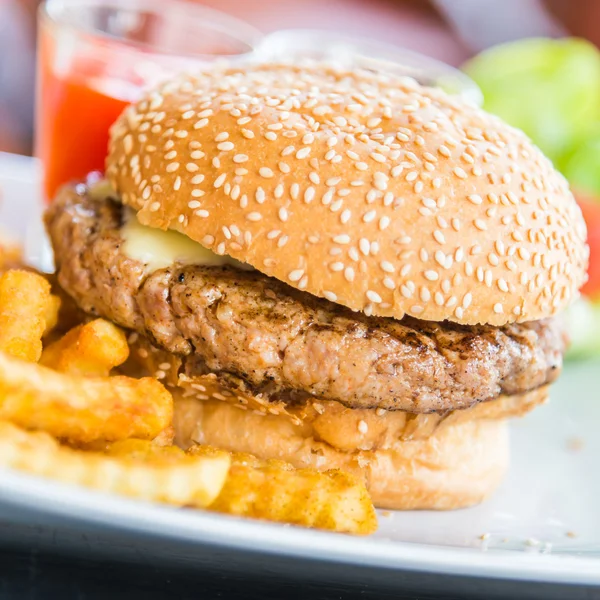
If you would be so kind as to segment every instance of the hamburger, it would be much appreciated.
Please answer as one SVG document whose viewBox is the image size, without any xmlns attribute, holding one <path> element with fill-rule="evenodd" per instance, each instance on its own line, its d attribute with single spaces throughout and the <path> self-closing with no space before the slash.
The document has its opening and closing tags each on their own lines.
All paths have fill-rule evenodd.
<svg viewBox="0 0 600 600">
<path fill-rule="evenodd" d="M 584 221 L 565 180 L 524 134 L 465 101 L 407 78 L 314 63 L 257 65 L 212 70 L 171 80 L 125 110 L 112 129 L 105 178 L 63 187 L 45 216 L 61 285 L 85 313 L 106 318 L 129 330 L 134 367 L 154 374 L 175 392 L 177 441 L 184 446 L 198 442 L 319 469 L 342 468 L 364 478 L 377 506 L 395 509 L 448 509 L 472 505 L 490 495 L 508 467 L 507 418 L 523 414 L 547 399 L 549 386 L 559 375 L 567 340 L 558 314 L 573 301 L 586 276 L 587 252 Z"/>
</svg>

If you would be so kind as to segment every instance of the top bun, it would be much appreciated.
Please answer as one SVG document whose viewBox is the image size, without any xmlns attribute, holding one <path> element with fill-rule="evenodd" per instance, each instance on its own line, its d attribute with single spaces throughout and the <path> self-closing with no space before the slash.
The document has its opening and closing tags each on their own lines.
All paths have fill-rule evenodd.
<svg viewBox="0 0 600 600">
<path fill-rule="evenodd" d="M 250 66 L 209 71 L 171 81 L 126 110 L 112 128 L 106 175 L 125 203 L 135 209 L 141 222 L 152 227 L 177 230 L 216 252 L 232 256 L 297 288 L 368 314 L 401 318 L 406 314 L 426 320 L 499 325 L 551 316 L 569 304 L 585 280 L 588 253 L 582 216 L 565 180 L 523 133 L 460 99 L 408 79 L 362 71 L 344 71 L 323 64 L 297 65 Z"/>
</svg>

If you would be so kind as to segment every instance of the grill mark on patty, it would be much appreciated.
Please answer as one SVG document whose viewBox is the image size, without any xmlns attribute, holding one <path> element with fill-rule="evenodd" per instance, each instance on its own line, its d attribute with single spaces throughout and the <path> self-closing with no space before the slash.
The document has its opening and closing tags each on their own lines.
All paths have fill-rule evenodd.
<svg viewBox="0 0 600 600">
<path fill-rule="evenodd" d="M 412 412 L 448 411 L 507 394 L 523 393 L 555 380 L 560 370 L 565 343 L 561 328 L 556 319 L 498 327 L 426 322 L 408 316 L 400 321 L 389 318 L 369 317 L 297 290 L 257 272 L 240 271 L 233 268 L 177 265 L 147 274 L 143 264 L 124 255 L 120 230 L 123 220 L 123 207 L 112 199 L 92 199 L 82 185 L 64 189 L 47 213 L 46 224 L 53 243 L 61 285 L 86 312 L 99 315 L 148 337 L 156 345 L 183 358 L 183 369 L 191 374 L 211 371 L 239 379 L 247 391 L 290 401 L 311 397 L 340 402 L 350 407 L 397 409 Z"/>
</svg>

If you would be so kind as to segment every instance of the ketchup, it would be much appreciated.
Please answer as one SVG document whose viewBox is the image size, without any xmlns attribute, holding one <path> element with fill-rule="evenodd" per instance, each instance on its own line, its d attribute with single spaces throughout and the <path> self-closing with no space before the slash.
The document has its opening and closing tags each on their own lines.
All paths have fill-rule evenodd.
<svg viewBox="0 0 600 600">
<path fill-rule="evenodd" d="M 54 196 L 61 185 L 75 179 L 83 179 L 90 171 L 104 171 L 104 163 L 107 153 L 109 128 L 128 103 L 122 100 L 105 95 L 87 86 L 85 82 L 73 79 L 59 80 L 54 78 L 49 87 L 48 102 L 38 122 L 38 140 L 37 155 L 42 161 L 44 172 L 44 195 L 49 202 Z"/>
<path fill-rule="evenodd" d="M 68 65 L 61 65 L 55 40 L 43 30 L 39 39 L 38 70 L 38 88 L 36 112 L 36 155 L 41 160 L 43 169 L 43 193 L 46 201 L 50 202 L 61 185 L 77 179 L 83 179 L 91 171 L 103 171 L 108 147 L 109 129 L 125 107 L 139 96 L 142 86 L 131 71 L 128 61 L 111 66 L 105 62 L 101 46 L 93 53 L 75 56 Z M 117 69 L 118 77 L 113 76 Z"/>
</svg>

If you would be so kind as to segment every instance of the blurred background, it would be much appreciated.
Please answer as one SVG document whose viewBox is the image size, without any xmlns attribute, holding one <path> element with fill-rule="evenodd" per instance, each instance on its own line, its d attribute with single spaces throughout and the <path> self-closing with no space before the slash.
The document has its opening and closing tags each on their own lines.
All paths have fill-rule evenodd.
<svg viewBox="0 0 600 600">
<path fill-rule="evenodd" d="M 283 28 L 302 27 L 328 29 L 371 37 L 416 50 L 458 66 L 475 53 L 487 47 L 507 40 L 535 36 L 558 36 L 570 34 L 587 38 L 595 42 L 600 41 L 600 3 L 596 0 L 379 0 L 189 0 L 211 6 L 247 21 L 265 33 Z M 36 13 L 39 0 L 0 0 L 0 150 L 26 154 L 32 151 L 35 67 Z"/>
</svg>

